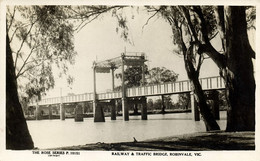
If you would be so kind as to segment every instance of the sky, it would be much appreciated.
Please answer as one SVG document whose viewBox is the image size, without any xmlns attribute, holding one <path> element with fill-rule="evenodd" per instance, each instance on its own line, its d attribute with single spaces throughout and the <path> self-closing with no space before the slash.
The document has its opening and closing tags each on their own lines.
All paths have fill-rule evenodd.
<svg viewBox="0 0 260 161">
<path fill-rule="evenodd" d="M 120 56 L 125 49 L 128 52 L 144 52 L 148 60 L 146 63 L 149 69 L 156 67 L 165 67 L 168 69 L 172 70 L 179 75 L 178 80 L 185 80 L 187 77 L 183 61 L 183 58 L 173 53 L 174 47 L 172 43 L 172 32 L 169 24 L 163 19 L 156 16 L 145 25 L 147 20 L 151 15 L 148 14 L 140 9 L 138 14 L 136 14 L 136 10 L 126 11 L 126 15 L 128 19 L 129 34 L 129 38 L 132 43 L 131 44 L 120 37 L 120 31 L 116 33 L 117 20 L 109 13 L 90 23 L 74 35 L 75 37 L 75 49 L 78 54 L 75 59 L 75 63 L 73 66 L 69 66 L 69 74 L 74 77 L 74 83 L 69 88 L 65 78 L 66 77 L 61 78 L 55 77 L 55 88 L 49 91 L 46 97 L 51 97 L 60 96 L 60 91 L 62 91 L 62 97 L 70 93 L 78 94 L 85 93 L 89 93 L 93 92 L 93 74 L 92 65 L 95 60 L 99 61 L 109 59 Z M 97 92 L 104 92 L 112 88 L 111 74 L 98 73 L 96 74 L 97 86 Z M 215 64 L 210 59 L 206 59 L 202 66 L 201 73 L 201 77 L 215 76 L 218 75 L 218 70 Z M 120 84 L 119 80 L 116 80 L 116 85 Z M 116 70 L 116 72 L 120 72 L 120 70 Z"/>
</svg>

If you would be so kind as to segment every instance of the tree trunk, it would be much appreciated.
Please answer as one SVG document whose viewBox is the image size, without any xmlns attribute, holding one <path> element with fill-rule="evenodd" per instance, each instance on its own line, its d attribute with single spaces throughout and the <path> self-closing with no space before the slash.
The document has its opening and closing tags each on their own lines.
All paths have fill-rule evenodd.
<svg viewBox="0 0 260 161">
<path fill-rule="evenodd" d="M 187 74 L 193 86 L 195 95 L 196 96 L 195 98 L 198 104 L 199 108 L 199 110 L 203 118 L 204 124 L 205 122 L 206 130 L 209 131 L 216 130 L 220 130 L 220 128 L 215 119 L 208 106 L 206 102 L 205 96 L 199 81 L 199 71 L 196 71 L 193 65 L 192 61 L 191 57 L 190 59 L 192 53 L 188 53 L 193 51 L 190 50 L 189 48 L 190 52 L 189 50 L 185 55 L 184 53 L 184 61 Z"/>
<path fill-rule="evenodd" d="M 9 149 L 17 150 L 30 149 L 34 148 L 34 144 L 30 135 L 29 132 L 23 113 L 21 105 L 19 101 L 17 89 L 17 83 L 15 77 L 15 71 L 11 48 L 10 49 L 9 38 L 7 34 L 6 36 L 6 148 Z"/>
<path fill-rule="evenodd" d="M 252 60 L 252 50 L 248 40 L 247 31 L 247 27 L 245 11 L 245 7 L 227 7 L 225 10 L 226 14 L 226 18 L 227 52 L 226 58 L 227 62 L 227 66 L 225 74 L 226 85 L 227 87 L 228 101 L 229 105 L 228 109 L 227 126 L 226 131 L 248 131 L 255 130 L 255 83 L 253 67 Z"/>
</svg>

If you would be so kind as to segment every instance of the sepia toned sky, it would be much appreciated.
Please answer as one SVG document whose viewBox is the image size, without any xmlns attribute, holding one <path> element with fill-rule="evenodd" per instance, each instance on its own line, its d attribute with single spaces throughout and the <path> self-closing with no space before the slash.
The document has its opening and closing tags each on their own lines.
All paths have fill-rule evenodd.
<svg viewBox="0 0 260 161">
<path fill-rule="evenodd" d="M 145 26 L 147 19 L 152 15 L 148 15 L 141 8 L 138 15 L 135 10 L 127 12 L 126 15 L 128 19 L 129 34 L 129 38 L 132 44 L 123 40 L 120 36 L 120 31 L 116 33 L 117 20 L 109 13 L 90 23 L 77 33 L 75 33 L 75 49 L 78 54 L 76 57 L 75 65 L 70 66 L 70 74 L 75 78 L 73 85 L 69 87 L 64 77 L 60 78 L 56 77 L 56 85 L 54 89 L 48 92 L 47 97 L 59 96 L 62 88 L 62 96 L 66 95 L 69 93 L 81 94 L 79 93 L 91 93 L 93 90 L 93 78 L 92 65 L 95 60 L 99 61 L 117 57 L 126 49 L 127 52 L 144 52 L 148 60 L 146 63 L 150 69 L 154 67 L 165 67 L 172 70 L 180 75 L 178 80 L 185 80 L 187 77 L 182 57 L 172 52 L 175 48 L 172 43 L 172 32 L 168 23 L 160 17 L 155 17 L 149 21 L 149 23 Z M 97 73 L 97 92 L 104 92 L 112 88 L 111 74 Z M 218 70 L 214 63 L 212 63 L 210 59 L 206 59 L 201 70 L 201 77 L 214 76 L 218 75 Z M 117 85 L 121 82 L 115 79 Z M 120 70 L 116 70 L 116 72 L 120 72 Z"/>
</svg>

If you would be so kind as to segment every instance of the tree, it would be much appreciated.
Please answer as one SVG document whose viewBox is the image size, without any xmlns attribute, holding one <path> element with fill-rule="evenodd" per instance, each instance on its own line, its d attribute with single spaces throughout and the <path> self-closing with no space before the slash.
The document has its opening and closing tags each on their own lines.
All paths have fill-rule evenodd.
<svg viewBox="0 0 260 161">
<path fill-rule="evenodd" d="M 255 56 L 255 53 L 252 49 L 249 43 L 247 32 L 246 11 L 245 7 L 241 6 L 240 7 L 225 7 L 224 13 L 226 16 L 226 21 L 225 26 L 222 26 L 223 30 L 223 34 L 226 38 L 225 63 L 223 67 L 223 76 L 225 80 L 227 88 L 228 102 L 228 112 L 227 127 L 227 131 L 244 131 L 255 130 L 255 86 L 254 72 L 253 67 L 252 60 Z"/>
<path fill-rule="evenodd" d="M 56 64 L 57 67 L 61 69 L 60 76 L 68 71 L 67 63 L 73 64 L 76 53 L 74 50 L 73 37 L 73 24 L 63 17 L 67 16 L 64 8 L 57 6 L 11 6 L 7 8 L 7 33 L 11 38 L 9 42 L 13 51 L 14 65 L 16 72 L 16 80 L 23 83 L 18 83 L 19 91 L 20 95 L 24 95 L 30 98 L 37 95 L 39 97 L 55 85 L 53 73 L 53 64 Z M 68 82 L 71 84 L 73 80 L 69 75 Z"/>
<path fill-rule="evenodd" d="M 142 84 L 146 84 L 146 82 L 143 83 L 142 80 L 142 67 L 136 66 L 129 66 L 129 68 L 128 66 L 124 72 L 125 78 L 125 84 L 127 88 L 136 87 L 138 87 L 142 85 Z M 148 75 L 149 74 L 147 65 L 145 65 L 144 72 L 145 75 Z M 122 81 L 122 73 L 118 73 L 115 75 L 118 80 L 120 78 Z"/>
<path fill-rule="evenodd" d="M 23 149 L 31 149 L 35 146 L 30 135 L 28 129 L 23 113 L 21 105 L 19 101 L 17 89 L 17 83 L 15 77 L 15 69 L 13 63 L 12 53 L 9 42 L 9 38 L 7 34 L 6 37 L 6 90 L 6 103 L 6 148 L 9 149 L 14 149 L 18 150 Z"/>
<path fill-rule="evenodd" d="M 217 31 L 220 32 L 223 53 L 216 51 L 210 41 L 210 34 L 206 20 L 207 16 L 203 12 L 202 8 L 197 6 L 193 8 L 198 17 L 200 21 L 200 26 L 203 39 L 199 44 L 199 53 L 205 53 L 212 58 L 219 68 L 222 76 L 225 80 L 227 90 L 228 106 L 227 131 L 242 131 L 255 130 L 255 84 L 252 60 L 255 56 L 255 54 L 250 45 L 248 40 L 247 31 L 246 8 L 243 6 L 227 6 L 225 7 L 221 6 L 215 7 L 215 12 Z"/>
<path fill-rule="evenodd" d="M 175 82 L 178 78 L 178 74 L 175 73 L 175 72 L 165 68 L 166 67 L 155 67 L 149 70 L 149 79 L 148 83 L 151 84 L 157 84 L 171 82 Z"/>
<path fill-rule="evenodd" d="M 19 91 L 20 95 L 25 94 L 29 97 L 33 97 L 36 96 L 39 100 L 44 93 L 54 86 L 54 79 L 52 71 L 52 64 L 55 64 L 62 69 L 61 74 L 66 72 L 68 70 L 67 65 L 68 62 L 73 64 L 75 54 L 73 40 L 73 33 L 75 30 L 79 30 L 87 24 L 97 18 L 100 14 L 117 7 L 95 6 L 82 7 L 62 6 L 7 6 L 6 23 L 6 90 L 6 149 L 32 149 L 34 145 L 27 126 L 22 110 L 18 95 L 18 89 L 23 89 Z M 28 81 L 26 85 L 19 82 L 19 78 L 24 78 Z M 73 25 L 76 21 L 80 23 L 74 30 Z M 74 78 L 68 77 L 68 83 L 72 82 Z M 84 10 L 84 15 L 80 13 Z"/>
<path fill-rule="evenodd" d="M 204 59 L 202 54 L 198 55 L 198 48 L 195 48 L 200 40 L 199 33 L 199 29 L 198 20 L 194 13 L 189 10 L 189 7 L 179 6 L 168 6 L 170 7 L 161 6 L 156 12 L 160 12 L 163 17 L 168 21 L 172 28 L 174 41 L 172 42 L 179 48 L 175 52 L 179 53 L 179 54 L 183 55 L 183 58 L 188 77 L 190 80 L 196 97 L 195 97 L 199 107 L 200 112 L 203 118 L 207 130 L 218 130 L 220 129 L 213 116 L 208 106 L 201 86 L 199 80 L 199 75 L 201 66 Z M 214 33 L 212 27 L 210 33 Z M 207 9 L 205 11 L 209 12 Z M 152 8 L 153 10 L 156 8 Z"/>
<path fill-rule="evenodd" d="M 183 94 L 179 94 L 178 97 L 178 105 L 185 109 L 191 108 L 189 107 L 190 101 L 190 94 L 188 93 L 181 93 Z"/>
<path fill-rule="evenodd" d="M 75 55 L 72 32 L 73 34 L 73 25 L 63 18 L 66 16 L 64 11 L 61 7 L 55 6 L 14 6 L 12 7 L 7 7 L 7 48 L 11 49 L 6 51 L 7 59 L 7 70 L 14 70 L 7 78 L 16 85 L 8 85 L 6 86 L 12 88 L 12 93 L 7 96 L 7 100 L 11 98 L 11 95 L 18 98 L 18 94 L 16 90 L 20 87 L 20 95 L 26 94 L 27 97 L 31 98 L 36 96 L 41 100 L 41 95 L 54 86 L 54 77 L 52 71 L 52 64 L 54 63 L 61 68 L 64 74 L 68 69 L 66 63 L 68 62 L 73 64 Z M 15 99 L 13 106 L 8 100 L 6 106 L 7 116 L 6 120 L 7 126 L 7 148 L 14 149 L 28 149 L 33 148 L 33 144 L 27 128 L 27 126 L 23 116 L 14 117 L 16 112 L 18 114 L 21 109 L 21 105 L 18 99 Z M 21 128 L 15 128 L 15 125 L 18 120 L 22 124 Z M 17 130 L 23 131 L 24 135 L 24 138 L 19 136 L 19 132 Z M 18 81 L 26 82 L 25 86 Z M 72 81 L 70 77 L 68 81 Z"/>
<path fill-rule="evenodd" d="M 161 13 L 167 20 L 173 28 L 173 32 L 175 39 L 175 43 L 179 45 L 184 56 L 185 65 L 188 76 L 192 82 L 201 113 L 207 112 L 203 116 L 206 121 L 205 123 L 212 122 L 213 126 L 217 127 L 213 120 L 212 120 L 205 103 L 199 83 L 197 80 L 201 63 L 205 54 L 211 58 L 216 64 L 219 67 L 221 75 L 225 80 L 227 90 L 228 108 L 227 131 L 232 131 L 255 130 L 255 84 L 253 67 L 252 62 L 252 58 L 255 58 L 255 53 L 250 46 L 247 34 L 247 28 L 254 26 L 252 22 L 255 16 L 254 7 L 248 7 L 252 11 L 246 17 L 246 7 L 242 6 L 224 6 L 179 6 L 175 7 L 171 6 L 161 6 L 158 8 L 150 7 L 149 10 L 153 10 L 157 13 Z M 221 36 L 220 43 L 222 43 L 222 51 L 217 51 L 213 46 L 211 40 L 219 34 Z M 198 59 L 197 60 L 194 54 L 198 54 Z M 247 27 L 247 19 L 249 24 Z M 186 39 L 191 39 L 185 42 Z M 198 62 L 196 67 L 195 62 Z"/>
</svg>

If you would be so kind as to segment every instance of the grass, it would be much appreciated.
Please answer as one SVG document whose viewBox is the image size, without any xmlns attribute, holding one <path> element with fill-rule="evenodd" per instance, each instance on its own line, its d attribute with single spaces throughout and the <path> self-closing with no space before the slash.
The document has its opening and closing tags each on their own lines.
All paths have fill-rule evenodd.
<svg viewBox="0 0 260 161">
<path fill-rule="evenodd" d="M 222 150 L 255 150 L 255 132 L 232 132 L 216 131 L 214 132 L 203 132 L 183 135 L 168 137 L 152 139 L 144 141 L 130 142 L 110 143 L 101 143 L 99 142 L 95 144 L 90 144 L 74 146 L 67 147 L 55 148 L 55 150 L 85 150 L 92 151 L 90 150 L 105 151 L 199 151 Z"/>
</svg>

